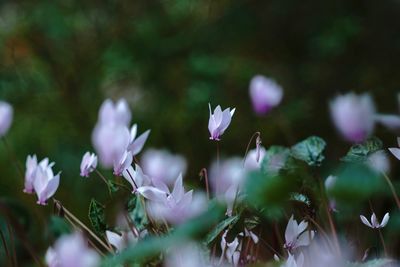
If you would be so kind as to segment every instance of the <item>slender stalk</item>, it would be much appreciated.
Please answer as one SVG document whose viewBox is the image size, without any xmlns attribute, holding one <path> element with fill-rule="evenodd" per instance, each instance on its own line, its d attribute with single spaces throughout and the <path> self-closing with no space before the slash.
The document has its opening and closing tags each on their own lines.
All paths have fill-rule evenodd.
<svg viewBox="0 0 400 267">
<path fill-rule="evenodd" d="M 260 242 L 261 243 L 264 245 L 265 245 L 265 247 L 272 251 L 272 253 L 277 255 L 281 258 L 284 258 L 282 254 L 277 251 L 263 239 L 260 237 L 259 236 Z"/>
<path fill-rule="evenodd" d="M 210 197 L 209 185 L 208 178 L 207 170 L 206 168 L 202 168 L 199 173 L 200 179 L 203 177 L 204 177 L 205 181 L 206 188 L 207 198 L 209 201 Z"/>
<path fill-rule="evenodd" d="M 388 255 L 386 246 L 382 233 L 380 228 L 376 229 L 378 230 L 378 234 L 384 250 L 384 254 L 386 258 Z"/>
<path fill-rule="evenodd" d="M 248 143 L 246 148 L 245 153 L 243 160 L 243 165 L 244 165 L 248 152 L 250 148 L 251 143 L 254 138 L 257 137 L 256 141 L 257 140 L 259 140 L 261 135 L 259 131 L 258 131 L 254 133 L 251 137 Z"/>
<path fill-rule="evenodd" d="M 382 173 L 385 179 L 388 184 L 393 196 L 393 197 L 395 200 L 397 206 L 400 210 L 400 201 L 393 184 L 388 176 L 383 172 Z"/>
<path fill-rule="evenodd" d="M 10 265 L 14 264 L 13 263 L 13 262 L 8 249 L 6 240 L 5 239 L 3 232 L 2 232 L 0 228 L 0 235 L 3 245 L 7 260 L 8 261 L 12 262 L 11 263 Z"/>
<path fill-rule="evenodd" d="M 56 208 L 62 209 L 65 214 L 66 215 L 75 222 L 89 234 L 101 245 L 107 250 L 107 251 L 112 252 L 108 246 L 94 233 L 84 224 L 67 209 L 61 204 L 62 203 L 54 198 L 53 197 L 53 201 L 59 206 Z"/>
<path fill-rule="evenodd" d="M 14 239 L 14 233 L 11 226 L 9 221 L 7 220 L 6 219 L 7 223 L 7 229 L 9 234 L 10 240 L 10 245 L 12 253 L 13 264 L 14 266 L 18 266 L 18 264 L 17 260 L 15 244 Z"/>
<path fill-rule="evenodd" d="M 101 173 L 101 172 L 96 169 L 94 169 L 97 175 L 103 180 L 106 185 L 109 192 L 110 197 L 112 194 L 110 187 L 107 180 Z"/>
<path fill-rule="evenodd" d="M 125 220 L 126 220 L 129 227 L 133 235 L 137 237 L 139 240 L 140 236 L 138 229 L 136 227 L 129 218 L 126 212 L 123 213 Z"/>
</svg>

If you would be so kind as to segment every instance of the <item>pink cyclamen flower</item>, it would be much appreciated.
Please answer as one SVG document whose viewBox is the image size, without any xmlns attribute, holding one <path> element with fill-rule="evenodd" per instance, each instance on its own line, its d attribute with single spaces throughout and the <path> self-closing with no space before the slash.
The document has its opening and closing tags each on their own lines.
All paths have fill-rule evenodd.
<svg viewBox="0 0 400 267">
<path fill-rule="evenodd" d="M 49 267 L 95 267 L 99 266 L 101 260 L 99 255 L 92 249 L 87 246 L 87 240 L 79 233 L 73 233 L 73 234 L 61 236 L 56 242 L 53 247 L 50 247 L 47 252 L 45 257 L 46 263 Z"/>
<path fill-rule="evenodd" d="M 211 106 L 209 103 L 209 108 L 210 116 L 208 126 L 209 131 L 211 136 L 210 135 L 210 140 L 214 140 L 219 141 L 221 136 L 225 131 L 228 127 L 234 114 L 235 110 L 235 108 L 234 107 L 231 111 L 229 107 L 223 111 L 219 105 L 215 108 L 213 115 L 211 111 Z"/>
<path fill-rule="evenodd" d="M 283 88 L 272 79 L 265 77 L 261 75 L 257 75 L 252 78 L 250 83 L 249 92 L 253 107 L 254 111 L 259 115 L 264 115 L 280 103 L 283 97 Z"/>
<path fill-rule="evenodd" d="M 123 172 L 130 167 L 133 161 L 133 157 L 131 152 L 129 151 L 124 151 L 124 152 L 118 159 L 114 161 L 114 171 L 113 173 L 118 176 L 122 176 Z"/>
<path fill-rule="evenodd" d="M 38 165 L 35 171 L 35 176 L 33 184 L 34 190 L 36 192 L 38 199 L 37 203 L 41 205 L 46 205 L 47 200 L 54 195 L 59 186 L 60 174 L 54 175 L 53 170 L 52 172 L 52 167 L 54 163 L 48 164 L 50 165 L 42 164 Z"/>
<path fill-rule="evenodd" d="M 299 225 L 295 219 L 294 220 L 293 215 L 290 218 L 285 231 L 285 241 L 284 248 L 291 252 L 295 249 L 302 246 L 308 246 L 313 238 L 315 233 L 313 230 L 309 231 L 306 230 L 308 226 L 308 225 L 307 221 L 302 220 Z"/>
<path fill-rule="evenodd" d="M 373 213 L 371 217 L 371 222 L 369 222 L 367 218 L 365 216 L 361 215 L 360 214 L 360 218 L 362 222 L 362 223 L 371 228 L 375 229 L 382 228 L 386 226 L 390 218 L 389 213 L 386 213 L 383 218 L 381 224 L 377 219 L 375 213 Z"/>
<path fill-rule="evenodd" d="M 177 154 L 173 154 L 166 150 L 154 149 L 147 149 L 143 154 L 141 158 L 141 165 L 143 169 L 143 172 L 150 176 L 153 181 L 161 182 L 169 186 L 173 186 L 176 179 L 180 173 L 183 175 L 186 173 L 187 166 L 187 162 L 185 158 L 181 155 Z"/>
<path fill-rule="evenodd" d="M 13 117 L 13 110 L 12 106 L 8 103 L 3 101 L 0 101 L 0 137 L 4 136 L 6 134 L 10 127 L 12 123 Z"/>
<path fill-rule="evenodd" d="M 352 142 L 362 142 L 371 134 L 374 128 L 375 120 L 374 122 L 375 109 L 373 101 L 369 94 L 357 95 L 353 93 L 349 93 L 345 95 L 337 96 L 330 104 L 331 115 L 336 127 L 345 139 Z"/>
<path fill-rule="evenodd" d="M 131 151 L 132 155 L 134 156 L 140 153 L 150 133 L 150 130 L 145 131 L 144 133 L 137 137 L 136 138 L 137 132 L 137 124 L 134 124 L 131 129 L 130 132 L 130 141 L 128 146 L 128 150 Z"/>
<path fill-rule="evenodd" d="M 95 170 L 97 166 L 97 157 L 94 153 L 86 152 L 83 157 L 81 162 L 80 169 L 80 175 L 83 177 L 89 177 L 89 174 Z"/>
</svg>

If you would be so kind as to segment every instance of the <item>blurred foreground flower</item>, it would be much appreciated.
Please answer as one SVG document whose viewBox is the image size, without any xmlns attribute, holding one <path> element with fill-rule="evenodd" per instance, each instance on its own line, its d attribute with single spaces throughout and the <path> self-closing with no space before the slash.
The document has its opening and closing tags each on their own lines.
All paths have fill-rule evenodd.
<svg viewBox="0 0 400 267">
<path fill-rule="evenodd" d="M 182 156 L 177 154 L 172 154 L 166 150 L 148 149 L 143 154 L 141 158 L 141 163 L 143 170 L 145 174 L 150 176 L 153 181 L 161 182 L 169 186 L 172 186 L 179 174 L 185 175 L 187 167 L 186 159 Z"/>
<path fill-rule="evenodd" d="M 210 116 L 209 120 L 208 127 L 210 134 L 210 140 L 214 140 L 219 141 L 221 136 L 225 131 L 228 127 L 235 112 L 235 108 L 234 107 L 231 111 L 229 107 L 223 111 L 219 105 L 215 108 L 213 115 L 211 111 L 211 106 L 209 103 L 209 108 Z"/>
<path fill-rule="evenodd" d="M 304 262 L 304 255 L 301 253 L 299 254 L 297 258 L 295 258 L 295 256 L 289 253 L 288 257 L 286 261 L 282 266 L 283 267 L 305 267 Z"/>
<path fill-rule="evenodd" d="M 308 222 L 304 221 L 301 221 L 299 225 L 295 219 L 294 220 L 293 215 L 290 218 L 285 231 L 285 241 L 284 248 L 291 252 L 297 248 L 303 246 L 308 246 L 313 238 L 315 233 L 313 230 L 309 231 L 306 231 L 306 230 L 308 226 Z"/>
<path fill-rule="evenodd" d="M 0 137 L 4 136 L 6 134 L 10 127 L 12 123 L 13 117 L 13 110 L 12 106 L 8 103 L 3 101 L 0 101 Z"/>
<path fill-rule="evenodd" d="M 367 218 L 365 216 L 361 215 L 360 214 L 360 218 L 362 222 L 362 223 L 371 228 L 375 229 L 382 228 L 386 226 L 390 218 L 389 213 L 386 213 L 383 218 L 381 223 L 380 224 L 374 212 L 371 217 L 371 222 L 369 222 Z"/>
<path fill-rule="evenodd" d="M 252 103 L 254 111 L 259 115 L 264 115 L 281 102 L 283 95 L 283 91 L 282 87 L 273 80 L 268 78 L 261 75 L 255 75 L 251 80 L 249 90 L 250 96 Z"/>
<path fill-rule="evenodd" d="M 97 166 L 97 157 L 94 153 L 86 152 L 83 157 L 81 162 L 80 169 L 80 175 L 83 177 L 89 177 L 89 174 L 95 170 Z"/>
<path fill-rule="evenodd" d="M 357 95 L 353 93 L 349 93 L 345 95 L 337 96 L 330 104 L 331 115 L 336 127 L 345 139 L 352 142 L 360 142 L 366 139 L 372 132 L 374 128 L 374 119 L 375 109 L 373 101 L 369 94 Z"/>
<path fill-rule="evenodd" d="M 54 245 L 48 249 L 45 257 L 46 263 L 49 267 L 95 267 L 99 266 L 100 262 L 100 256 L 93 250 L 87 247 L 87 242 L 80 233 L 74 233 L 69 235 L 65 235 L 59 238 Z"/>
<path fill-rule="evenodd" d="M 121 252 L 124 249 L 130 244 L 136 244 L 138 240 L 138 238 L 133 235 L 132 231 L 123 231 L 121 235 L 111 231 L 106 230 L 106 237 L 108 241 L 111 245 L 115 247 L 117 252 Z"/>
<path fill-rule="evenodd" d="M 266 153 L 265 147 L 261 146 L 257 148 L 249 151 L 247 155 L 244 163 L 244 167 L 245 169 L 250 171 L 253 170 L 257 170 L 261 168 L 261 165 L 263 160 Z"/>
</svg>

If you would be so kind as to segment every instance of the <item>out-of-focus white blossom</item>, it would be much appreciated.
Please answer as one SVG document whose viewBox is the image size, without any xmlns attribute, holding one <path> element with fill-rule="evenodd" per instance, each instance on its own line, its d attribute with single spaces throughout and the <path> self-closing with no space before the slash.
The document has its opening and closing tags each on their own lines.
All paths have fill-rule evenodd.
<svg viewBox="0 0 400 267">
<path fill-rule="evenodd" d="M 171 187 L 180 173 L 185 174 L 187 168 L 187 164 L 186 160 L 183 156 L 179 155 L 172 154 L 166 150 L 148 149 L 143 154 L 141 157 L 141 165 L 144 173 L 150 177 L 154 181 L 161 182 Z"/>
<path fill-rule="evenodd" d="M 135 244 L 136 244 L 138 240 L 137 236 L 136 238 L 131 231 L 124 231 L 120 234 L 110 231 L 106 230 L 106 237 L 108 241 L 111 245 L 115 247 L 117 252 L 120 252 L 125 249 L 128 245 Z"/>
<path fill-rule="evenodd" d="M 390 170 L 390 161 L 385 151 L 381 150 L 379 150 L 375 152 L 368 156 L 367 163 L 367 165 L 371 167 L 375 171 L 381 173 L 379 172 L 388 173 Z"/>
<path fill-rule="evenodd" d="M 369 94 L 357 95 L 353 93 L 347 93 L 349 94 L 337 96 L 330 104 L 331 114 L 335 125 L 345 139 L 352 142 L 360 142 L 368 138 L 373 131 L 375 122 L 374 118 L 375 112 L 375 106 Z"/>
<path fill-rule="evenodd" d="M 46 254 L 46 264 L 50 267 L 96 267 L 100 265 L 100 256 L 92 249 L 88 248 L 87 242 L 80 233 L 74 233 L 69 235 L 65 235 L 59 238 L 54 245 L 55 246 L 49 248 Z"/>
<path fill-rule="evenodd" d="M 266 151 L 264 147 L 260 146 L 260 147 L 249 151 L 246 157 L 244 165 L 245 169 L 251 171 L 260 169 L 262 161 L 263 161 Z"/>
<path fill-rule="evenodd" d="M 2 101 L 0 101 L 0 137 L 4 136 L 6 134 L 10 127 L 12 123 L 13 119 L 13 108 L 9 103 Z"/>
<path fill-rule="evenodd" d="M 269 111 L 280 103 L 283 97 L 283 90 L 281 86 L 274 81 L 274 80 L 261 75 L 256 75 L 251 79 L 250 83 L 249 92 L 254 111 L 259 115 L 263 115 L 269 112 Z"/>
</svg>

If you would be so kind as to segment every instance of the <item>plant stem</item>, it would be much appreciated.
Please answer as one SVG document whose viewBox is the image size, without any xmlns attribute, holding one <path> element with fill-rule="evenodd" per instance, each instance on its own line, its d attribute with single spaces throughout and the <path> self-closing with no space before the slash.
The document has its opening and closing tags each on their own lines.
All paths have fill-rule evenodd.
<svg viewBox="0 0 400 267">
<path fill-rule="evenodd" d="M 204 176 L 206 188 L 207 198 L 209 201 L 210 199 L 209 185 L 208 178 L 207 169 L 205 168 L 203 168 L 201 169 L 199 174 L 200 178 Z"/>
<path fill-rule="evenodd" d="M 394 198 L 398 208 L 400 209 L 400 201 L 393 184 L 388 176 L 383 172 L 382 172 L 385 179 L 388 184 L 393 196 L 393 198 Z"/>
<path fill-rule="evenodd" d="M 252 141 L 255 137 L 260 138 L 260 132 L 258 131 L 254 133 L 251 137 L 248 143 L 246 148 L 245 153 L 243 160 L 243 167 L 245 162 L 245 161 Z"/>
</svg>

